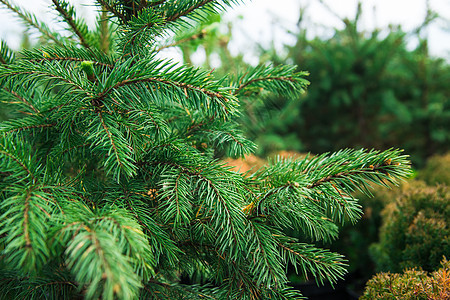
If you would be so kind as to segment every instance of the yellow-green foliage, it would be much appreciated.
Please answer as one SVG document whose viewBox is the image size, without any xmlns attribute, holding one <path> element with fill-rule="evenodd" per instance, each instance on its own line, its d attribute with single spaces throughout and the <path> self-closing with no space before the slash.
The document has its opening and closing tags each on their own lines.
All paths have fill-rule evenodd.
<svg viewBox="0 0 450 300">
<path fill-rule="evenodd" d="M 401 191 L 394 201 L 386 205 L 382 212 L 383 224 L 380 230 L 380 242 L 373 245 L 370 249 L 379 271 L 399 272 L 405 268 L 420 267 L 428 271 L 436 270 L 443 255 L 450 253 L 450 231 L 448 221 L 450 217 L 450 188 L 444 185 L 432 187 L 421 181 L 412 181 L 401 186 Z"/>
<path fill-rule="evenodd" d="M 439 183 L 449 185 L 450 187 L 450 151 L 446 154 L 442 155 L 437 155 L 433 156 L 428 160 L 426 165 L 423 170 L 420 171 L 418 177 L 426 182 L 431 185 L 434 185 Z"/>
<path fill-rule="evenodd" d="M 380 273 L 376 275 L 368 282 L 364 293 L 360 300 L 368 300 L 383 299 L 388 300 L 392 299 L 413 300 L 445 300 L 450 299 L 450 262 L 445 259 L 441 263 L 442 267 L 435 272 L 429 273 L 420 269 L 410 269 L 401 274 L 397 273 Z"/>
</svg>

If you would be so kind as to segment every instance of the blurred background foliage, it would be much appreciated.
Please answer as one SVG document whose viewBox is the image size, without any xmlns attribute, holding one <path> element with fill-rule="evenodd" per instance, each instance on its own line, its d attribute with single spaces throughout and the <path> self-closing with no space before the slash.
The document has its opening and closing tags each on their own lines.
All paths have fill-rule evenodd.
<svg viewBox="0 0 450 300">
<path fill-rule="evenodd" d="M 406 49 L 407 35 L 398 28 L 393 28 L 386 36 L 382 36 L 380 31 L 366 33 L 358 31 L 358 18 L 353 21 L 345 20 L 344 30 L 336 30 L 334 36 L 326 40 L 315 38 L 311 40 L 307 39 L 306 29 L 301 30 L 296 46 L 292 47 L 289 54 L 296 64 L 309 71 L 311 85 L 305 98 L 298 102 L 299 117 L 294 119 L 288 126 L 296 133 L 304 148 L 315 153 L 320 153 L 347 147 L 359 147 L 383 149 L 394 147 L 403 148 L 411 157 L 416 166 L 422 166 L 426 158 L 435 153 L 445 152 L 448 148 L 450 137 L 450 103 L 448 99 L 450 95 L 450 68 L 445 60 L 428 56 L 427 40 L 422 40 L 416 49 L 410 50 Z"/>
</svg>

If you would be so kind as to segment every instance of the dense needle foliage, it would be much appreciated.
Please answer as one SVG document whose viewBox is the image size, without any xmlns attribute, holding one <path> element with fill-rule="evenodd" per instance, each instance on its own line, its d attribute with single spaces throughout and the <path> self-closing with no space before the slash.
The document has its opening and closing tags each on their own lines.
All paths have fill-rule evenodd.
<svg viewBox="0 0 450 300">
<path fill-rule="evenodd" d="M 2 42 L 0 80 L 2 105 L 12 109 L 14 117 L 0 124 L 0 239 L 0 294 L 12 299 L 291 299 L 301 298 L 300 293 L 287 287 L 286 266 L 292 264 L 298 272 L 318 280 L 335 282 L 345 274 L 346 260 L 339 254 L 315 246 L 304 241 L 331 241 L 337 237 L 337 224 L 347 221 L 356 222 L 361 216 L 361 208 L 351 194 L 355 189 L 366 192 L 371 183 L 386 185 L 409 175 L 409 163 L 399 150 L 378 151 L 348 150 L 296 160 L 276 159 L 251 176 L 233 172 L 217 159 L 217 152 L 237 157 L 253 152 L 256 146 L 242 135 L 237 122 L 240 99 L 249 100 L 267 92 L 295 97 L 306 88 L 305 72 L 298 72 L 291 66 L 260 66 L 215 81 L 209 72 L 161 58 L 160 51 L 170 45 L 174 36 L 195 23 L 240 1 L 187 0 L 183 1 L 98 0 L 99 20 L 96 29 L 89 29 L 70 4 L 62 0 L 52 0 L 53 7 L 72 35 L 56 33 L 30 13 L 6 0 L 0 0 L 3 6 L 13 10 L 30 27 L 37 28 L 48 41 L 47 46 L 20 52 L 16 57 Z M 285 235 L 286 228 L 301 232 L 302 240 Z"/>
</svg>

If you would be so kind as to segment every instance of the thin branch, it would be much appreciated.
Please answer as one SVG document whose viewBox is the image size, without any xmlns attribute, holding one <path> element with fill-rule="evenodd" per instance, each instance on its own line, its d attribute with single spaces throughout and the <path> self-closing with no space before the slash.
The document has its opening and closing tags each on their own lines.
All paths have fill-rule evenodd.
<svg viewBox="0 0 450 300">
<path fill-rule="evenodd" d="M 111 270 L 110 264 L 109 263 L 105 257 L 104 255 L 104 251 L 101 244 L 96 235 L 95 230 L 94 232 L 90 227 L 88 231 L 90 232 L 91 240 L 93 243 L 96 249 L 97 250 L 95 250 L 100 259 L 103 261 L 104 267 L 105 268 L 104 273 L 108 276 L 109 276 L 114 273 Z"/>
<path fill-rule="evenodd" d="M 24 237 L 26 242 L 25 247 L 28 248 L 32 248 L 32 246 L 31 242 L 28 228 L 29 224 L 29 214 L 28 216 L 29 208 L 29 201 L 31 196 L 29 191 L 27 191 L 27 194 L 25 200 L 24 219 L 23 225 L 24 229 Z"/>
<path fill-rule="evenodd" d="M 31 62 L 53 61 L 65 61 L 82 62 L 86 60 L 84 59 L 72 57 L 45 57 L 47 58 L 35 59 L 28 60 Z M 103 66 L 111 69 L 114 68 L 114 65 L 98 62 L 94 61 L 93 63 L 96 65 Z"/>
<path fill-rule="evenodd" d="M 278 246 L 279 246 L 286 251 L 287 251 L 295 255 L 296 256 L 300 257 L 303 259 L 311 262 L 318 265 L 325 265 L 331 267 L 337 264 L 341 265 L 345 265 L 343 263 L 337 262 L 333 262 L 333 264 L 328 264 L 322 261 L 314 259 L 312 259 L 288 247 L 280 242 L 277 242 Z"/>
<path fill-rule="evenodd" d="M 283 185 L 273 189 L 266 193 L 262 198 L 258 199 L 255 200 L 255 204 L 263 201 L 268 198 L 274 194 L 278 193 L 278 191 L 280 191 L 290 187 L 296 187 L 296 185 L 291 183 L 287 183 Z"/>
<path fill-rule="evenodd" d="M 324 177 L 307 186 L 306 188 L 311 189 L 328 182 L 331 182 L 337 179 L 342 178 L 348 177 L 352 175 L 368 172 L 369 173 L 373 173 L 377 175 L 380 173 L 386 174 L 387 172 L 381 168 L 379 168 L 386 165 L 376 165 L 378 166 L 373 166 L 369 168 L 357 170 L 346 172 L 341 172 Z"/>
<path fill-rule="evenodd" d="M 30 103 L 24 98 L 20 96 L 20 95 L 13 91 L 11 91 L 8 89 L 4 87 L 3 89 L 14 96 L 15 97 L 20 100 L 20 102 L 24 103 L 25 104 L 29 107 L 37 114 L 40 112 Z"/>
<path fill-rule="evenodd" d="M 295 79 L 291 78 L 293 77 L 288 77 L 282 76 L 280 77 L 271 77 L 259 78 L 253 79 L 241 85 L 235 90 L 234 94 L 236 95 L 243 89 L 249 85 L 255 82 L 269 80 L 273 80 L 286 81 L 295 82 Z"/>
<path fill-rule="evenodd" d="M 171 22 L 176 20 L 179 19 L 179 18 L 187 15 L 193 11 L 211 2 L 213 2 L 216 0 L 204 0 L 199 3 L 190 7 L 186 10 L 182 12 L 179 12 L 171 16 L 166 19 L 166 22 Z"/>
<path fill-rule="evenodd" d="M 230 222 L 229 224 L 232 228 L 231 229 L 233 235 L 233 239 L 237 245 L 239 243 L 237 237 L 238 235 L 235 227 L 231 221 L 232 216 L 231 215 L 230 210 L 227 205 L 227 200 L 222 196 L 220 192 L 210 179 L 206 177 L 201 174 L 202 170 L 201 169 L 196 172 L 194 172 L 188 168 L 184 166 L 175 163 L 169 162 L 146 162 L 149 164 L 163 164 L 173 166 L 177 168 L 179 168 L 184 172 L 191 176 L 193 176 L 197 177 L 201 180 L 203 180 L 207 182 L 207 183 L 212 189 L 217 196 L 218 201 L 223 204 L 225 210 L 225 214 L 226 214 Z"/>
<path fill-rule="evenodd" d="M 7 6 L 8 8 L 17 14 L 30 25 L 34 27 L 40 31 L 43 34 L 52 40 L 57 44 L 60 46 L 64 45 L 53 35 L 48 31 L 40 26 L 36 23 L 30 18 L 15 7 L 5 0 L 0 0 L 0 2 Z"/>
<path fill-rule="evenodd" d="M 118 162 L 121 167 L 123 166 L 123 164 L 119 156 L 118 151 L 114 142 L 112 138 L 112 136 L 104 121 L 101 111 L 98 111 L 98 114 L 102 124 L 102 126 L 106 132 L 111 144 L 113 148 L 114 153 Z"/>
<path fill-rule="evenodd" d="M 17 72 L 11 73 L 8 75 L 15 75 L 24 74 L 22 75 L 29 74 L 36 74 L 45 75 L 50 77 L 54 79 L 59 79 L 63 81 L 72 85 L 74 86 L 71 88 L 76 88 L 82 91 L 88 95 L 90 95 L 90 93 L 82 88 L 82 87 L 76 84 L 76 83 L 61 76 L 55 76 L 54 74 L 46 72 L 28 71 L 30 72 L 21 71 L 23 72 Z M 75 101 L 76 98 L 73 98 L 72 100 L 67 103 L 65 103 L 52 107 L 47 110 L 49 112 L 67 105 L 71 102 Z"/>
<path fill-rule="evenodd" d="M 5 155 L 6 156 L 10 157 L 12 159 L 18 164 L 31 176 L 32 180 L 36 179 L 35 178 L 31 171 L 17 158 L 10 153 L 5 151 L 0 150 L 0 153 Z"/>
<path fill-rule="evenodd" d="M 122 14 L 112 6 L 107 2 L 109 1 L 101 0 L 97 0 L 97 2 L 107 9 L 109 11 L 114 15 L 120 19 L 123 23 L 127 23 L 125 22 L 127 21 L 124 15 Z"/>
<path fill-rule="evenodd" d="M 244 145 L 231 134 L 232 133 L 226 132 L 221 132 L 224 134 L 230 136 L 231 139 L 234 140 L 235 143 L 239 145 L 243 148 L 244 148 Z M 204 131 L 214 133 L 214 131 L 212 130 L 206 130 Z"/>
<path fill-rule="evenodd" d="M 47 76 L 52 78 L 53 79 L 59 79 L 63 81 L 72 85 L 80 90 L 81 90 L 87 94 L 89 93 L 86 91 L 80 86 L 74 82 L 65 78 L 61 76 L 56 76 L 53 74 L 48 72 L 38 71 L 20 71 L 18 72 L 12 72 L 8 74 L 9 76 L 18 75 L 24 75 L 28 74 L 32 75 L 37 74 Z"/>
<path fill-rule="evenodd" d="M 37 128 L 41 128 L 52 127 L 56 126 L 56 123 L 52 123 L 50 124 L 32 125 L 13 129 L 8 131 L 4 131 L 3 133 L 11 133 L 16 131 L 32 129 Z"/>
<path fill-rule="evenodd" d="M 181 88 L 186 89 L 195 90 L 203 93 L 211 97 L 221 99 L 228 103 L 228 99 L 221 94 L 217 92 L 210 91 L 206 89 L 195 86 L 181 82 L 170 81 L 165 79 L 154 77 L 150 78 L 146 78 L 126 79 L 122 81 L 117 83 L 113 86 L 100 93 L 96 95 L 96 98 L 102 99 L 104 97 L 112 90 L 122 86 L 130 85 L 142 82 L 154 82 L 161 83 Z M 220 103 L 225 110 L 226 110 L 225 106 L 221 103 Z"/>
<path fill-rule="evenodd" d="M 264 249 L 263 245 L 260 238 L 255 229 L 255 226 L 250 220 L 249 224 L 252 228 L 258 244 L 258 250 L 260 250 L 264 257 L 264 260 L 269 268 L 269 272 L 273 277 L 275 281 L 275 288 L 279 288 L 277 287 L 278 283 L 277 280 L 277 276 L 274 274 L 276 273 L 273 267 L 270 263 L 265 250 Z M 254 256 L 256 254 L 255 252 Z"/>
<path fill-rule="evenodd" d="M 179 181 L 182 174 L 181 171 L 176 180 L 176 184 L 174 190 L 175 188 L 176 198 L 176 203 L 177 209 L 176 207 L 178 217 L 180 214 L 179 192 L 178 189 Z"/>
<path fill-rule="evenodd" d="M 72 16 L 69 13 L 65 8 L 63 8 L 57 0 L 52 0 L 52 1 L 55 6 L 57 11 L 62 15 L 64 19 L 69 25 L 73 30 L 75 34 L 79 37 L 80 41 L 81 44 L 86 48 L 90 48 L 89 44 L 87 43 L 85 38 L 81 32 Z"/>
</svg>

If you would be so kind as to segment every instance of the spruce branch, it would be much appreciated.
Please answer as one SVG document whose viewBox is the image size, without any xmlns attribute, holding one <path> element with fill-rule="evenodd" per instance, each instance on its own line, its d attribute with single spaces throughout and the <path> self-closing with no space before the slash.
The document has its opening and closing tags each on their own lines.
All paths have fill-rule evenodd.
<svg viewBox="0 0 450 300">
<path fill-rule="evenodd" d="M 214 0 L 201 0 L 194 4 L 188 7 L 187 7 L 182 11 L 176 13 L 170 16 L 166 17 L 166 22 L 172 22 L 182 17 L 187 15 L 195 10 L 204 6 L 208 4 L 209 3 L 216 1 Z"/>
<path fill-rule="evenodd" d="M 262 186 L 261 195 L 256 203 L 261 209 L 265 207 L 270 208 L 274 199 L 294 199 L 300 203 L 309 203 L 320 210 L 323 217 L 327 217 L 330 212 L 333 219 L 342 222 L 348 217 L 352 223 L 361 217 L 362 212 L 359 205 L 352 195 L 353 191 L 358 190 L 368 195 L 370 184 L 377 184 L 385 186 L 389 183 L 397 184 L 399 180 L 409 177 L 410 171 L 410 166 L 406 156 L 401 155 L 401 151 L 392 149 L 383 151 L 352 150 L 349 149 L 330 154 L 324 154 L 311 158 L 307 158 L 301 160 L 277 159 L 266 168 L 255 173 L 254 178 L 265 179 L 270 179 L 270 186 Z"/>
<path fill-rule="evenodd" d="M 25 276 L 16 271 L 6 270 L 1 270 L 0 290 L 6 299 L 40 299 L 45 298 L 66 300 L 73 299 L 76 297 L 81 297 L 80 293 L 77 291 L 79 287 L 76 282 L 72 281 L 68 273 L 61 270 L 55 270 L 48 266 L 46 266 L 40 276 Z"/>
<path fill-rule="evenodd" d="M 90 123 L 86 133 L 86 137 L 88 142 L 92 143 L 91 149 L 106 156 L 103 160 L 103 163 L 106 168 L 107 173 L 113 173 L 115 180 L 119 181 L 122 174 L 132 177 L 136 171 L 135 161 L 133 157 L 134 150 L 129 144 L 124 135 L 116 126 L 114 116 L 107 115 L 98 110 L 95 116 Z"/>
<path fill-rule="evenodd" d="M 256 284 L 259 285 L 263 284 L 267 286 L 273 286 L 276 290 L 279 286 L 283 286 L 287 281 L 286 275 L 281 262 L 282 259 L 277 250 L 275 241 L 271 239 L 272 235 L 269 229 L 265 226 L 256 222 L 248 222 L 249 230 L 249 243 L 255 250 L 252 257 L 253 265 L 252 272 L 256 278 Z"/>
<path fill-rule="evenodd" d="M 122 254 L 116 250 L 113 238 L 106 233 L 98 232 L 94 231 L 90 228 L 84 228 L 82 227 L 69 243 L 67 250 L 68 260 L 68 267 L 76 274 L 75 277 L 78 282 L 89 285 L 86 294 L 86 299 L 94 299 L 98 297 L 99 288 L 99 284 L 103 285 L 102 290 L 105 298 L 111 299 L 116 295 L 122 299 L 133 299 L 140 284 L 138 279 Z M 83 264 L 89 262 L 90 268 L 89 272 L 83 271 Z M 101 282 L 104 277 L 104 283 Z M 85 257 L 81 256 L 85 253 Z"/>
<path fill-rule="evenodd" d="M 268 81 L 274 80 L 275 81 L 285 81 L 294 83 L 295 82 L 294 78 L 290 77 L 285 77 L 281 76 L 279 77 L 274 77 L 256 78 L 252 79 L 242 84 L 236 89 L 235 94 L 239 94 L 240 91 L 244 89 L 248 86 L 250 85 L 258 82 L 267 80 Z"/>
<path fill-rule="evenodd" d="M 10 64 L 14 61 L 15 57 L 14 53 L 7 45 L 5 41 L 1 40 L 0 45 L 0 63 L 6 65 Z"/>
<path fill-rule="evenodd" d="M 73 31 L 78 37 L 82 46 L 86 48 L 90 48 L 90 45 L 88 44 L 86 39 L 82 31 L 86 31 L 87 29 L 85 24 L 81 24 L 86 28 L 81 29 L 80 26 L 79 22 L 77 22 L 74 18 L 74 11 L 73 7 L 63 0 L 52 0 L 53 4 L 54 4 L 57 11 L 58 11 L 65 21 Z"/>
<path fill-rule="evenodd" d="M 217 98 L 221 100 L 228 101 L 227 97 L 220 93 L 212 91 L 192 85 L 186 83 L 167 80 L 163 78 L 147 78 L 134 78 L 126 79 L 120 82 L 117 82 L 116 84 L 97 94 L 95 97 L 101 99 L 105 97 L 109 93 L 113 90 L 125 86 L 130 85 L 134 85 L 140 83 L 160 83 L 171 86 L 183 89 L 184 90 L 191 90 L 198 91 L 205 94 L 210 97 Z M 224 110 L 225 108 L 223 104 Z"/>
<path fill-rule="evenodd" d="M 0 224 L 0 232 L 1 240 L 6 246 L 3 251 L 5 261 L 14 268 L 18 266 L 22 267 L 25 272 L 38 272 L 45 263 L 50 254 L 46 244 L 46 239 L 48 228 L 48 222 L 53 211 L 52 202 L 46 194 L 33 187 L 28 188 L 20 187 L 13 187 L 8 190 L 16 194 L 3 200 L 1 206 L 3 213 Z"/>
<path fill-rule="evenodd" d="M 296 67 L 282 65 L 273 67 L 261 65 L 254 68 L 249 68 L 242 74 L 237 76 L 237 78 L 232 81 L 232 85 L 235 87 L 234 94 L 239 95 L 246 96 L 254 94 L 259 94 L 263 90 L 267 90 L 267 91 L 291 98 L 295 98 L 305 91 L 306 88 L 309 83 L 304 77 L 310 74 L 307 72 L 295 72 Z"/>
<path fill-rule="evenodd" d="M 105 8 L 124 23 L 127 21 L 124 15 L 117 10 L 114 6 L 114 4 L 110 5 L 109 0 L 97 0 L 97 1 L 101 6 Z"/>
<path fill-rule="evenodd" d="M 20 95 L 15 91 L 9 89 L 5 87 L 2 89 L 14 97 L 19 102 L 9 101 L 8 102 L 8 103 L 13 104 L 19 103 L 23 104 L 32 110 L 35 114 L 39 114 L 40 112 L 24 97 Z M 3 99 L 2 103 L 4 101 Z"/>
<path fill-rule="evenodd" d="M 96 66 L 104 67 L 108 69 L 112 69 L 116 62 L 113 56 L 106 55 L 100 51 L 93 48 L 88 49 L 82 48 L 78 48 L 72 45 L 66 45 L 63 47 L 43 47 L 39 49 L 25 50 L 22 51 L 22 56 L 30 62 L 40 63 L 45 62 L 50 62 L 55 61 L 63 63 L 66 62 L 74 62 L 93 61 Z"/>
<path fill-rule="evenodd" d="M 18 143 L 18 138 L 8 136 L 3 134 L 0 138 L 0 156 L 3 156 L 0 165 L 2 168 L 3 172 L 10 172 L 12 177 L 16 178 L 18 184 L 21 180 L 19 178 L 23 180 L 29 177 L 33 183 L 38 180 L 38 174 L 39 166 L 36 165 L 36 158 L 31 154 L 34 152 L 29 145 L 23 145 Z"/>
<path fill-rule="evenodd" d="M 136 194 L 132 195 L 126 191 L 122 197 L 126 203 L 124 204 L 127 208 L 134 216 L 140 225 L 141 225 L 150 241 L 153 249 L 156 262 L 158 262 L 164 258 L 167 258 L 171 265 L 179 263 L 179 256 L 182 252 L 175 243 L 163 229 L 163 226 L 154 219 L 148 205 Z M 116 197 L 111 201 L 117 202 Z"/>
<path fill-rule="evenodd" d="M 32 129 L 38 129 L 51 128 L 56 126 L 56 123 L 50 123 L 42 124 L 42 122 L 39 118 L 35 118 L 34 117 L 27 119 L 23 119 L 19 122 L 13 120 L 11 121 L 7 121 L 3 122 L 0 126 L 0 132 L 6 134 L 6 135 L 11 134 L 13 134 L 21 132 Z"/>
<path fill-rule="evenodd" d="M 60 86 L 73 93 L 80 92 L 85 96 L 90 94 L 83 86 L 83 84 L 79 78 L 72 76 L 69 70 L 63 69 L 62 67 L 54 65 L 50 66 L 50 65 L 43 66 L 39 65 L 35 65 L 32 67 L 26 64 L 16 66 L 15 70 L 10 70 L 4 73 L 0 71 L 0 76 L 8 80 L 7 83 L 12 83 L 14 78 L 17 82 L 21 82 L 22 85 L 26 85 L 29 83 L 40 82 L 47 85 L 50 81 L 55 86 Z"/>
<path fill-rule="evenodd" d="M 288 260 L 294 265 L 295 269 L 299 268 L 303 275 L 308 279 L 308 274 L 312 274 L 317 282 L 323 284 L 323 279 L 327 280 L 332 284 L 336 283 L 340 279 L 348 272 L 345 268 L 347 265 L 343 256 L 326 250 L 316 248 L 310 245 L 302 243 L 288 242 L 282 236 L 278 235 L 276 236 L 281 239 L 278 245 L 282 254 L 286 260 Z"/>
<path fill-rule="evenodd" d="M 50 62 L 54 61 L 67 62 L 77 62 L 81 63 L 85 61 L 87 61 L 86 60 L 82 58 L 68 57 L 47 57 L 43 58 L 31 60 L 33 62 L 41 63 L 42 62 Z M 95 62 L 95 66 L 96 65 L 109 68 L 110 69 L 112 69 L 114 67 L 113 65 L 99 62 Z"/>
<path fill-rule="evenodd" d="M 67 266 L 74 274 L 78 283 L 87 285 L 86 295 L 87 299 L 96 299 L 102 290 L 106 299 L 112 299 L 115 295 L 121 299 L 135 299 L 141 286 L 141 281 L 154 275 L 152 268 L 155 263 L 150 246 L 139 226 L 133 219 L 129 217 L 127 212 L 115 207 L 105 208 L 95 213 L 81 203 L 72 203 L 65 212 L 78 212 L 78 214 L 67 214 L 63 223 L 55 229 L 53 234 L 61 242 L 67 242 L 68 246 L 65 251 Z M 89 261 L 89 269 L 85 268 L 85 261 Z"/>
</svg>

